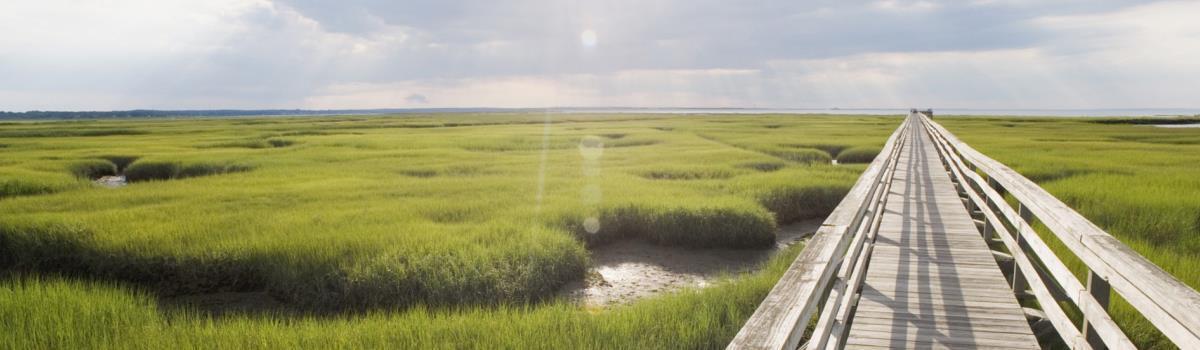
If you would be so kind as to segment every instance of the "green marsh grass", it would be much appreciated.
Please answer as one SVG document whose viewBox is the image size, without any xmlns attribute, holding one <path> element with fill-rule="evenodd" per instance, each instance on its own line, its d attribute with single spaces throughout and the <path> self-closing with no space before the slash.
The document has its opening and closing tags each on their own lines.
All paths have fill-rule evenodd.
<svg viewBox="0 0 1200 350">
<path fill-rule="evenodd" d="M 681 348 L 698 349 L 724 348 L 801 249 L 797 245 L 775 256 L 758 272 L 734 279 L 726 279 L 702 290 L 689 289 L 602 310 L 587 310 L 561 301 L 534 306 L 506 305 L 494 307 L 471 307 L 448 310 L 420 306 L 401 311 L 379 311 L 361 315 L 333 317 L 286 317 L 266 315 L 238 315 L 216 318 L 183 311 L 162 309 L 149 294 L 112 284 L 48 278 L 16 277 L 0 281 L 0 327 L 20 332 L 0 332 L 0 347 L 16 349 L 55 348 L 97 348 L 120 349 L 174 348 L 190 349 L 207 348 L 238 349 L 296 348 L 446 348 L 573 349 L 598 348 L 647 349 Z"/>
<path fill-rule="evenodd" d="M 582 278 L 588 265 L 588 247 L 620 239 L 643 239 L 657 244 L 693 247 L 770 247 L 778 225 L 828 214 L 856 179 L 863 165 L 832 165 L 827 151 L 795 145 L 840 145 L 844 148 L 881 146 L 901 118 L 828 116 L 687 116 L 489 113 L 481 114 L 280 118 L 155 119 L 14 123 L 0 127 L 0 191 L 0 269 L 27 277 L 15 294 L 42 293 L 38 288 L 79 291 L 78 299 L 125 293 L 140 301 L 119 301 L 156 323 L 173 325 L 144 337 L 198 339 L 220 333 L 249 348 L 256 332 L 283 345 L 323 338 L 314 344 L 335 344 L 343 333 L 405 329 L 412 344 L 437 344 L 459 334 L 480 344 L 526 344 L 532 340 L 499 331 L 507 328 L 555 335 L 541 340 L 545 344 L 599 346 L 622 340 L 655 348 L 675 343 L 714 348 L 730 338 L 778 276 L 770 274 L 739 278 L 731 284 L 640 303 L 596 314 L 552 300 L 562 285 Z M 326 317 L 309 319 L 248 317 L 235 320 L 172 321 L 177 315 L 145 305 L 147 299 L 223 292 L 261 292 L 294 310 Z M 129 186 L 103 189 L 71 170 L 78 163 L 128 176 Z M 237 145 L 248 140 L 294 140 L 284 147 L 201 147 L 197 145 Z M 812 157 L 779 156 L 780 149 Z M 377 333 L 374 343 L 386 341 L 391 333 Z M 35 327 L 67 327 L 78 320 Z M 326 318 L 363 315 L 367 317 L 330 321 Z M 72 341 L 87 342 L 88 332 Z M 544 333 L 540 326 L 564 331 Z M 105 335 L 90 340 L 102 345 Z"/>
</svg>

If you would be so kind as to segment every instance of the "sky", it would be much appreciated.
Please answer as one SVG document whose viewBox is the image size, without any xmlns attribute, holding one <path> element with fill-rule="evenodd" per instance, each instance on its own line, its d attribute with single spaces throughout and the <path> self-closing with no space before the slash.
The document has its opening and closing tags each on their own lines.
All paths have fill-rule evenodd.
<svg viewBox="0 0 1200 350">
<path fill-rule="evenodd" d="M 472 107 L 602 107 L 901 108 L 912 107 L 1006 109 L 1200 108 L 1200 1 L 1109 1 L 1105 0 L 811 1 L 646 0 L 577 1 L 295 0 L 16 0 L 0 2 L 0 110 L 72 110 L 264 108 L 334 109 Z"/>
</svg>

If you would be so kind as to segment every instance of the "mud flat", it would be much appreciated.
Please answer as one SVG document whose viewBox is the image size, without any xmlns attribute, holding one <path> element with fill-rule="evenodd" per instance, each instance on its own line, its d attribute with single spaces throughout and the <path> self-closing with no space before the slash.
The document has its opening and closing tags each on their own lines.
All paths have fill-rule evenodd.
<svg viewBox="0 0 1200 350">
<path fill-rule="evenodd" d="M 591 250 L 592 265 L 585 280 L 567 285 L 562 292 L 564 296 L 590 307 L 600 307 L 625 303 L 645 297 L 689 287 L 703 288 L 721 277 L 754 271 L 759 265 L 781 249 L 801 241 L 817 230 L 824 219 L 814 219 L 780 227 L 776 246 L 768 249 L 692 249 L 660 246 L 638 240 L 619 241 Z"/>
</svg>

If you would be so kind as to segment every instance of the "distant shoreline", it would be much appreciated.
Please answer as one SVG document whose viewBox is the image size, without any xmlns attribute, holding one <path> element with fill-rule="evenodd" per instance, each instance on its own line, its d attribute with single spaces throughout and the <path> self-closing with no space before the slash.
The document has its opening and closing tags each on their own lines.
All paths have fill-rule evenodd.
<svg viewBox="0 0 1200 350">
<path fill-rule="evenodd" d="M 88 119 L 169 118 L 214 117 L 236 117 L 259 116 L 267 117 L 357 115 L 418 114 L 467 113 L 543 113 L 664 114 L 789 114 L 890 115 L 907 114 L 908 108 L 685 108 L 585 107 L 514 108 L 416 108 L 316 110 L 294 109 L 243 109 L 181 110 L 68 111 L 0 112 L 0 120 L 63 120 Z M 1191 109 L 1155 108 L 1131 109 L 934 109 L 935 113 L 943 115 L 1050 117 L 1163 117 L 1200 115 L 1200 108 Z"/>
</svg>

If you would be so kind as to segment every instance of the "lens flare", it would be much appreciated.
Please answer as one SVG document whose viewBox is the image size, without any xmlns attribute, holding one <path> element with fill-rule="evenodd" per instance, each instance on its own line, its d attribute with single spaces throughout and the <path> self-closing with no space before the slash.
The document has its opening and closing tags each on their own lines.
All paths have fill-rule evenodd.
<svg viewBox="0 0 1200 350">
<path fill-rule="evenodd" d="M 588 49 L 593 48 L 597 45 L 598 41 L 597 33 L 593 30 L 589 29 L 583 31 L 580 35 L 580 40 L 583 47 Z"/>
<path fill-rule="evenodd" d="M 584 226 L 585 231 L 591 234 L 595 234 L 599 232 L 600 228 L 600 221 L 595 217 L 587 217 L 583 223 L 583 228 Z"/>
</svg>

